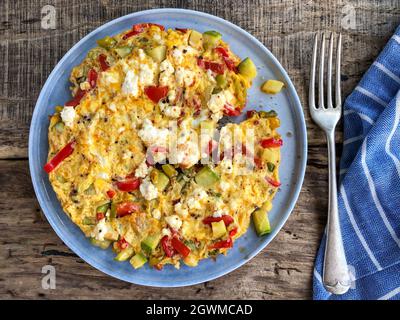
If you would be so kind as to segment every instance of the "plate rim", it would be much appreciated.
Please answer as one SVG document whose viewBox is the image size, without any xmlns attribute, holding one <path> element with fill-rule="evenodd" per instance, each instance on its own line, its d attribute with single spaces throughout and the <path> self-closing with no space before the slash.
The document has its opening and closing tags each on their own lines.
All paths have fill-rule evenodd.
<svg viewBox="0 0 400 320">
<path fill-rule="evenodd" d="M 307 133 L 304 112 L 300 99 L 294 86 L 288 74 L 279 61 L 265 45 L 254 36 L 247 31 L 229 21 L 214 15 L 200 11 L 188 9 L 174 8 L 157 8 L 134 12 L 111 20 L 101 25 L 87 34 L 69 49 L 58 62 L 49 75 L 41 89 L 34 108 L 30 124 L 28 148 L 29 168 L 34 191 L 39 204 L 47 220 L 56 234 L 68 248 L 80 257 L 86 263 L 103 273 L 120 280 L 138 285 L 157 287 L 181 287 L 199 284 L 216 279 L 228 274 L 233 271 L 242 266 L 257 255 L 268 246 L 268 245 L 276 236 L 288 219 L 292 212 L 297 202 L 303 185 L 306 168 L 308 150 Z M 302 144 L 300 155 L 302 157 L 298 167 L 298 179 L 293 187 L 294 191 L 286 210 L 270 235 L 259 248 L 255 249 L 239 262 L 231 265 L 222 272 L 215 275 L 206 276 L 199 280 L 194 281 L 187 279 L 178 284 L 174 284 L 154 281 L 135 281 L 124 277 L 120 274 L 111 273 L 98 264 L 95 260 L 87 261 L 78 246 L 72 245 L 70 241 L 61 235 L 59 228 L 56 223 L 43 208 L 46 201 L 39 191 L 40 182 L 36 179 L 35 170 L 33 163 L 33 145 L 34 135 L 32 123 L 39 117 L 39 106 L 42 102 L 45 92 L 51 85 L 50 80 L 59 70 L 62 64 L 75 50 L 80 44 L 85 42 L 89 38 L 121 20 L 132 18 L 143 15 L 162 12 L 163 13 L 173 13 L 182 14 L 186 13 L 213 20 L 223 24 L 248 37 L 259 46 L 273 63 L 283 77 L 292 103 L 297 109 L 297 117 L 301 125 L 296 128 L 303 138 L 298 142 Z"/>
</svg>

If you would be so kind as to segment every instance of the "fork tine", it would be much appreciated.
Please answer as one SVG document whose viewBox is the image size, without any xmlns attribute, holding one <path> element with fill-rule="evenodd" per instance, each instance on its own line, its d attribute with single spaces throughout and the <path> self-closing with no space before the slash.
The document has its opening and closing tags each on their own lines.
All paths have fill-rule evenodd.
<svg viewBox="0 0 400 320">
<path fill-rule="evenodd" d="M 340 84 L 341 80 L 341 50 L 342 36 L 340 32 L 338 39 L 337 44 L 336 65 L 336 82 L 335 95 L 336 93 L 335 102 L 336 108 L 341 108 L 342 103 L 341 100 L 341 88 Z"/>
<path fill-rule="evenodd" d="M 332 97 L 332 73 L 333 45 L 333 31 L 330 36 L 329 44 L 328 61 L 327 81 L 327 107 L 329 108 L 333 108 Z"/>
<path fill-rule="evenodd" d="M 310 79 L 309 90 L 309 104 L 310 108 L 316 108 L 315 105 L 315 83 L 316 63 L 317 56 L 318 40 L 318 36 L 319 35 L 315 34 L 313 51 L 311 67 Z"/>
<path fill-rule="evenodd" d="M 324 73 L 325 53 L 325 35 L 323 32 L 322 36 L 320 52 L 320 56 L 319 75 L 319 83 L 318 87 L 319 91 L 319 108 L 323 108 L 325 107 L 324 102 Z"/>
</svg>

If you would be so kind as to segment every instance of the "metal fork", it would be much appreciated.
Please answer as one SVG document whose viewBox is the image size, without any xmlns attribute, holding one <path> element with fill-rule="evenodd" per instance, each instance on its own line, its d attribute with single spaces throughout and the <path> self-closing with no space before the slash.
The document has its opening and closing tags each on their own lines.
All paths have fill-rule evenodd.
<svg viewBox="0 0 400 320">
<path fill-rule="evenodd" d="M 328 291 L 334 294 L 343 294 L 347 292 L 351 285 L 351 281 L 344 251 L 339 221 L 337 195 L 335 143 L 335 128 L 341 116 L 341 108 L 340 70 L 341 56 L 341 35 L 340 33 L 337 40 L 336 61 L 335 98 L 335 103 L 332 102 L 332 66 L 334 38 L 332 33 L 330 37 L 329 44 L 326 84 L 326 105 L 325 105 L 324 82 L 325 48 L 325 36 L 323 33 L 319 53 L 318 105 L 315 104 L 315 78 L 318 50 L 318 35 L 315 36 L 310 79 L 309 98 L 310 114 L 315 123 L 325 132 L 328 146 L 329 174 L 329 200 L 328 219 L 326 231 L 326 244 L 324 261 L 323 280 L 323 284 Z"/>
</svg>

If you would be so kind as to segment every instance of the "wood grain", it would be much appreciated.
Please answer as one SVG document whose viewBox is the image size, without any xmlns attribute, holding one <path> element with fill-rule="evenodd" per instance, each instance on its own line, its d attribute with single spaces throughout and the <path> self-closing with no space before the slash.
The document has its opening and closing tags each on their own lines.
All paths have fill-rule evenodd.
<svg viewBox="0 0 400 320">
<path fill-rule="evenodd" d="M 287 0 L 224 1 L 196 0 L 189 1 L 167 0 L 126 1 L 68 1 L 64 0 L 27 2 L 21 0 L 11 1 L 7 0 L 0 3 L 0 185 L 1 189 L 0 204 L 0 298 L 49 299 L 75 298 L 148 299 L 152 298 L 235 299 L 307 299 L 311 297 L 313 263 L 325 222 L 327 182 L 326 151 L 325 141 L 321 133 L 310 120 L 307 108 L 307 87 L 312 38 L 315 31 L 342 32 L 344 37 L 342 76 L 344 95 L 349 94 L 384 45 L 400 21 L 399 0 L 315 1 Z M 204 11 L 224 18 L 247 30 L 263 42 L 278 58 L 291 76 L 303 104 L 308 127 L 309 157 L 305 182 L 296 208 L 280 233 L 264 251 L 244 266 L 224 277 L 204 284 L 176 289 L 155 289 L 128 284 L 102 274 L 85 263 L 66 247 L 56 235 L 41 213 L 31 185 L 27 161 L 28 135 L 31 115 L 40 90 L 51 70 L 72 45 L 89 32 L 108 21 L 131 12 L 158 7 L 178 7 Z M 57 9 L 57 26 L 55 30 L 41 29 L 41 7 L 50 3 Z M 41 268 L 47 264 L 54 265 L 57 273 L 57 290 L 44 290 L 41 286 Z M 351 5 L 357 15 L 355 29 L 344 29 L 341 24 L 345 4 Z M 340 146 L 341 132 L 337 133 L 337 141 Z"/>
</svg>

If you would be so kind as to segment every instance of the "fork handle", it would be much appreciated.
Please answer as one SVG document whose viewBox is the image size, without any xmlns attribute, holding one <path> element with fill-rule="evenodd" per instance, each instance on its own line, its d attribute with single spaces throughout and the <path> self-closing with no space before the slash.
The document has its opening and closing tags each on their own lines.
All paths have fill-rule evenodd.
<svg viewBox="0 0 400 320">
<path fill-rule="evenodd" d="M 335 140 L 334 129 L 326 132 L 328 147 L 329 173 L 329 203 L 325 253 L 324 259 L 323 284 L 328 291 L 334 294 L 343 294 L 347 292 L 351 285 L 351 281 L 345 255 L 341 233 L 339 219 L 337 194 L 336 171 Z"/>
</svg>

